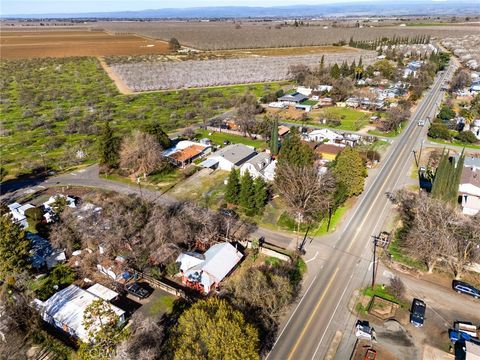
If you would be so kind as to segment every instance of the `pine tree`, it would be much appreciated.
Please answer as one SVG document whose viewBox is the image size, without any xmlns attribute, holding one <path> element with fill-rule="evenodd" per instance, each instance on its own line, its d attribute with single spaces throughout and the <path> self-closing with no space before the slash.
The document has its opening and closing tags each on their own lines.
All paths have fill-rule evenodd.
<svg viewBox="0 0 480 360">
<path fill-rule="evenodd" d="M 238 205 L 239 202 L 240 188 L 241 190 L 239 171 L 235 169 L 232 169 L 229 176 L 228 181 L 226 188 L 225 195 L 225 200 L 229 203 L 233 204 Z"/>
<path fill-rule="evenodd" d="M 254 191 L 255 204 L 254 206 L 256 215 L 257 214 L 261 214 L 267 202 L 268 198 L 267 184 L 266 183 L 261 177 L 257 177 L 254 181 Z"/>
<path fill-rule="evenodd" d="M 361 55 L 359 59 L 358 67 L 363 67 L 363 60 Z"/>
<path fill-rule="evenodd" d="M 341 74 L 340 69 L 337 63 L 336 63 L 331 67 L 330 71 L 330 75 L 335 79 L 339 79 Z"/>
<path fill-rule="evenodd" d="M 320 61 L 320 70 L 323 71 L 325 67 L 325 59 L 323 54 Z"/>
<path fill-rule="evenodd" d="M 30 257 L 30 242 L 26 237 L 25 233 L 18 224 L 13 221 L 11 215 L 7 214 L 2 214 L 0 217 L 0 279 L 4 280 L 8 276 L 14 276 L 14 275 L 22 272 L 30 267 L 29 259 Z"/>
<path fill-rule="evenodd" d="M 241 179 L 241 184 L 239 198 L 239 204 L 244 208 L 246 213 L 248 216 L 253 215 L 255 208 L 255 193 L 254 182 L 252 177 L 248 171 L 247 170 Z"/>
<path fill-rule="evenodd" d="M 458 190 L 464 165 L 464 160 L 465 156 L 463 150 L 456 164 L 452 161 L 450 161 L 449 153 L 448 151 L 443 153 L 435 174 L 431 193 L 434 198 L 440 199 L 453 204 L 456 204 L 458 200 Z"/>
<path fill-rule="evenodd" d="M 287 163 L 291 165 L 302 166 L 312 165 L 314 161 L 315 155 L 312 149 L 307 145 L 301 142 L 300 136 L 297 129 L 293 126 L 287 138 L 282 142 L 282 146 L 280 149 L 278 160 L 278 165 L 280 166 L 283 164 Z"/>
<path fill-rule="evenodd" d="M 276 118 L 274 118 L 273 122 L 271 135 L 270 142 L 270 150 L 272 155 L 275 156 L 278 154 L 279 147 L 278 136 L 278 119 Z"/>
<path fill-rule="evenodd" d="M 346 61 L 344 61 L 341 66 L 340 71 L 342 77 L 347 77 L 349 74 L 349 70 L 350 70 L 348 65 Z"/>
<path fill-rule="evenodd" d="M 119 147 L 119 143 L 118 139 L 114 135 L 113 130 L 112 130 L 108 121 L 106 121 L 103 129 L 102 133 L 99 138 L 99 149 L 100 165 L 110 169 L 114 168 L 118 166 L 119 158 L 118 153 Z"/>
<path fill-rule="evenodd" d="M 353 60 L 350 67 L 349 72 L 349 76 L 355 77 L 356 71 L 356 64 L 355 60 Z"/>
</svg>

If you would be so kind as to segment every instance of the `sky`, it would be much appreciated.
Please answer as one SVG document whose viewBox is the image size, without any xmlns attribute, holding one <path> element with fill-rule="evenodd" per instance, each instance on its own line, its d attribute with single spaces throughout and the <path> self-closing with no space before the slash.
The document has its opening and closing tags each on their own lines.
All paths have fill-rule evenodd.
<svg viewBox="0 0 480 360">
<path fill-rule="evenodd" d="M 179 8 L 217 6 L 277 6 L 297 4 L 321 4 L 345 2 L 364 2 L 372 0 L 267 0 L 179 0 L 175 2 L 162 0 L 64 0 L 58 1 L 44 0 L 0 0 L 0 12 L 3 16 L 15 14 L 75 13 L 90 12 L 104 12 L 153 9 L 170 8 Z M 374 0 L 372 1 L 383 1 L 381 0 Z"/>
</svg>

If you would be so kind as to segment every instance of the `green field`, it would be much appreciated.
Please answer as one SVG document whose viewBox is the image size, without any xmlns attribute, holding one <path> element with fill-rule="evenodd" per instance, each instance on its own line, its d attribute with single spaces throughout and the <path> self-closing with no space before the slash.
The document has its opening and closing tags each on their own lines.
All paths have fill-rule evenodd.
<svg viewBox="0 0 480 360">
<path fill-rule="evenodd" d="M 328 107 L 328 112 L 335 114 L 341 117 L 341 125 L 333 128 L 349 131 L 358 131 L 369 123 L 369 119 L 372 114 L 371 112 L 360 111 L 351 108 L 333 107 Z"/>
<path fill-rule="evenodd" d="M 277 83 L 231 86 L 221 88 L 188 90 L 130 95 L 121 95 L 95 58 L 80 58 L 36 59 L 0 62 L 0 87 L 2 98 L 0 109 L 2 115 L 0 136 L 1 165 L 8 170 L 10 178 L 45 168 L 63 170 L 70 166 L 96 160 L 96 138 L 105 120 L 109 120 L 116 133 L 121 136 L 151 121 L 157 121 L 163 125 L 165 131 L 171 131 L 200 121 L 198 109 L 204 107 L 211 109 L 214 114 L 220 113 L 234 106 L 237 98 L 248 90 L 258 97 L 267 92 L 277 91 L 281 86 Z M 83 157 L 77 158 L 79 150 L 83 151 Z"/>
<path fill-rule="evenodd" d="M 233 144 L 237 143 L 246 145 L 251 146 L 259 150 L 264 150 L 267 146 L 266 141 L 252 139 L 247 136 L 246 137 L 219 132 L 214 132 L 207 130 L 197 130 L 198 137 L 199 139 L 204 138 L 209 138 L 212 142 L 212 143 L 217 145 L 224 146 L 225 139 Z"/>
<path fill-rule="evenodd" d="M 450 142 L 450 141 L 439 139 L 434 139 L 430 137 L 427 139 L 433 143 L 434 143 L 446 145 L 456 146 L 460 148 L 479 149 L 480 149 L 480 145 L 479 145 L 468 143 L 461 142 L 455 139 Z"/>
</svg>

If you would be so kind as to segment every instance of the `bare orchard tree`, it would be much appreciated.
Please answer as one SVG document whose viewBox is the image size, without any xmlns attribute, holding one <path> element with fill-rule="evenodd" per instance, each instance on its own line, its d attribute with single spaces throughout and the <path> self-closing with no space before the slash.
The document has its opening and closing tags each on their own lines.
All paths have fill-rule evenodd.
<svg viewBox="0 0 480 360">
<path fill-rule="evenodd" d="M 151 316 L 146 317 L 138 312 L 136 312 L 132 317 L 129 337 L 117 346 L 115 360 L 128 360 L 132 359 L 153 360 L 157 359 L 162 350 L 162 345 L 164 337 L 164 331 L 163 327 L 160 323 L 159 319 L 152 318 Z"/>
<path fill-rule="evenodd" d="M 468 264 L 480 261 L 480 216 L 478 215 L 472 218 L 459 214 L 455 222 L 451 224 L 453 235 L 449 240 L 447 246 L 447 261 L 456 279 L 462 278 Z"/>
<path fill-rule="evenodd" d="M 153 135 L 151 135 L 137 130 L 123 139 L 120 152 L 120 163 L 121 167 L 130 169 L 133 176 L 137 176 L 141 174 L 149 174 L 156 170 L 161 169 L 166 163 L 166 162 L 161 153 L 162 150 L 158 142 Z"/>
<path fill-rule="evenodd" d="M 404 107 L 400 106 L 388 109 L 386 113 L 386 118 L 380 120 L 378 127 L 380 131 L 387 132 L 397 130 L 401 123 L 407 120 L 410 116 L 410 110 Z"/>
<path fill-rule="evenodd" d="M 250 136 L 251 136 L 256 127 L 257 122 L 255 118 L 255 115 L 261 112 L 261 108 L 258 103 L 257 99 L 254 94 L 249 93 L 245 93 L 237 102 L 237 113 L 236 124 L 240 129 L 242 131 Z"/>
<path fill-rule="evenodd" d="M 451 223 L 456 220 L 456 214 L 454 210 L 442 201 L 430 197 L 424 193 L 420 193 L 418 199 L 415 203 L 414 218 L 413 222 L 405 240 L 408 253 L 425 264 L 429 273 L 432 273 L 436 265 L 444 256 L 447 250 L 447 246 L 453 238 L 451 230 Z"/>
<path fill-rule="evenodd" d="M 328 210 L 332 201 L 332 195 L 335 189 L 335 180 L 331 173 L 320 174 L 318 167 L 314 166 L 299 166 L 288 164 L 283 164 L 277 167 L 274 186 L 278 194 L 280 194 L 288 209 L 289 213 L 297 223 L 297 231 L 300 227 L 300 224 L 314 222 L 322 213 L 325 214 Z"/>
</svg>

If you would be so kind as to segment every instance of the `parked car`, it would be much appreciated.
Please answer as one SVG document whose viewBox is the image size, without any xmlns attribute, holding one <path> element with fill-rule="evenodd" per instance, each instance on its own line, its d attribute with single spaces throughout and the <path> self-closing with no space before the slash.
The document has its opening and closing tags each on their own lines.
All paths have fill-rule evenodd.
<svg viewBox="0 0 480 360">
<path fill-rule="evenodd" d="M 133 283 L 129 284 L 128 283 L 125 287 L 126 291 L 140 299 L 144 299 L 148 297 L 150 294 L 148 290 L 144 288 L 136 282 Z"/>
<path fill-rule="evenodd" d="M 422 327 L 424 324 L 426 308 L 426 306 L 425 302 L 419 299 L 414 298 L 412 303 L 411 310 L 410 319 L 410 323 L 416 327 Z"/>
<path fill-rule="evenodd" d="M 223 208 L 219 210 L 219 212 L 220 214 L 226 217 L 237 218 L 238 218 L 238 215 L 234 210 Z"/>
<path fill-rule="evenodd" d="M 466 294 L 472 296 L 476 299 L 480 299 L 480 290 L 469 284 L 461 281 L 455 280 L 453 280 L 452 285 L 453 290 L 454 290 L 461 294 Z"/>
<path fill-rule="evenodd" d="M 425 126 L 425 120 L 421 119 L 422 120 L 418 120 L 418 126 Z"/>
</svg>

